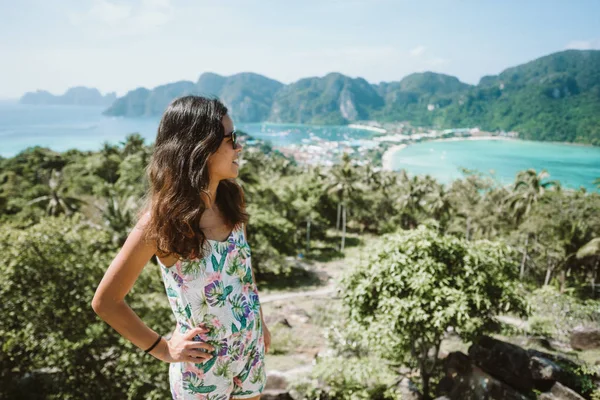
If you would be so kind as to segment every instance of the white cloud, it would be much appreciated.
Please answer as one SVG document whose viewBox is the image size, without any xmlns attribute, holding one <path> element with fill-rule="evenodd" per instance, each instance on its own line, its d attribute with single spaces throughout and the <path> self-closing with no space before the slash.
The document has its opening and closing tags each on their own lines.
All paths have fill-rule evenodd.
<svg viewBox="0 0 600 400">
<path fill-rule="evenodd" d="M 328 59 L 333 60 L 343 58 L 350 60 L 355 59 L 364 59 L 384 57 L 388 57 L 398 53 L 392 46 L 367 47 L 355 46 L 353 47 L 327 48 L 314 49 L 299 51 L 293 50 L 290 52 L 290 56 L 303 57 L 308 59 L 317 57 L 321 59 Z"/>
<path fill-rule="evenodd" d="M 352 46 L 344 47 L 297 50 L 282 54 L 274 55 L 267 52 L 261 57 L 254 57 L 249 53 L 252 65 L 250 69 L 286 83 L 290 83 L 302 77 L 322 76 L 329 72 L 338 72 L 353 77 L 362 77 L 373 83 L 384 81 L 398 81 L 410 73 L 428 71 L 439 71 L 441 66 L 445 68 L 451 64 L 451 60 L 431 55 L 426 53 L 421 57 L 412 57 L 408 49 L 401 49 L 395 46 L 382 45 L 374 47 L 364 46 Z"/>
<path fill-rule="evenodd" d="M 425 52 L 426 51 L 426 47 L 421 45 L 418 46 L 410 50 L 410 55 L 414 57 L 418 57 L 422 56 Z"/>
<path fill-rule="evenodd" d="M 589 50 L 592 49 L 600 49 L 600 39 L 593 39 L 591 40 L 577 40 L 569 42 L 565 48 L 568 49 Z"/>
<path fill-rule="evenodd" d="M 72 24 L 79 26 L 89 22 L 102 24 L 110 26 L 117 24 L 130 16 L 132 10 L 130 5 L 118 5 L 105 0 L 94 0 L 92 5 L 88 11 L 81 13 L 74 12 L 69 14 L 69 18 Z"/>
<path fill-rule="evenodd" d="M 409 51 L 409 56 L 414 59 L 416 63 L 422 64 L 422 66 L 427 68 L 438 67 L 446 64 L 449 62 L 448 60 L 434 55 L 427 51 L 427 47 L 420 45 Z"/>
<path fill-rule="evenodd" d="M 171 5 L 171 0 L 142 0 L 142 3 L 146 4 L 147 6 L 166 7 L 170 7 Z"/>
<path fill-rule="evenodd" d="M 167 23 L 172 19 L 173 13 L 173 8 L 171 4 L 171 0 L 138 0 L 134 6 L 121 4 L 108 0 L 93 0 L 90 8 L 84 12 L 70 13 L 69 18 L 73 25 L 87 29 L 93 30 L 99 33 L 112 36 L 135 35 L 148 33 Z"/>
<path fill-rule="evenodd" d="M 449 60 L 442 58 L 438 57 L 434 57 L 427 60 L 426 61 L 429 65 L 434 66 L 439 66 L 447 64 L 449 61 Z"/>
</svg>

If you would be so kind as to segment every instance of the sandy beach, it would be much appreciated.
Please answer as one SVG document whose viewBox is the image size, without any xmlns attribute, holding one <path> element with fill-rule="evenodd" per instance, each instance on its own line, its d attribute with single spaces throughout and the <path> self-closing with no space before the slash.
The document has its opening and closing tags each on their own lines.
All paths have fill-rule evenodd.
<svg viewBox="0 0 600 400">
<path fill-rule="evenodd" d="M 382 159 L 382 169 L 391 171 L 392 169 L 392 164 L 393 158 L 395 154 L 408 146 L 407 144 L 400 144 L 391 147 L 383 154 Z"/>
<path fill-rule="evenodd" d="M 459 137 L 447 138 L 439 139 L 427 140 L 427 142 L 444 142 L 457 141 L 498 140 L 519 140 L 513 138 L 501 136 L 473 136 L 469 137 Z M 402 150 L 408 146 L 408 144 L 401 144 L 390 147 L 383 155 L 382 158 L 382 170 L 392 170 L 392 164 L 395 154 Z"/>
<path fill-rule="evenodd" d="M 380 133 L 385 133 L 388 131 L 387 130 L 382 128 L 369 125 L 355 124 L 346 125 L 351 128 L 358 129 L 367 130 Z"/>
<path fill-rule="evenodd" d="M 487 140 L 520 140 L 514 138 L 502 136 L 471 136 L 469 137 L 458 137 L 438 139 L 429 140 L 429 141 L 434 142 L 438 142 L 459 141 L 463 141 L 470 140 L 468 141 Z"/>
</svg>

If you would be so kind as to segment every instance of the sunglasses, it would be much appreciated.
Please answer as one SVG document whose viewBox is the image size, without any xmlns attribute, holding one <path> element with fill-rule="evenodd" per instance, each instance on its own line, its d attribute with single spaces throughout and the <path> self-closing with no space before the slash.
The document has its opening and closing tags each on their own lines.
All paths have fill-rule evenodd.
<svg viewBox="0 0 600 400">
<path fill-rule="evenodd" d="M 237 133 L 235 130 L 229 135 L 224 136 L 225 138 L 230 137 L 231 137 L 232 141 L 232 145 L 233 149 L 236 149 L 237 147 Z"/>
</svg>

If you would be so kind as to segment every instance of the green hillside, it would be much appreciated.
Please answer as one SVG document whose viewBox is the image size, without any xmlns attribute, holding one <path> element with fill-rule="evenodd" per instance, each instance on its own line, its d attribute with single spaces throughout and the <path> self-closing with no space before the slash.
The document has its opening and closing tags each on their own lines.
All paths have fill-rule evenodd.
<svg viewBox="0 0 600 400">
<path fill-rule="evenodd" d="M 236 121 L 243 122 L 258 122 L 266 120 L 269 116 L 275 95 L 283 87 L 282 83 L 254 73 L 240 73 L 223 79 L 219 92 L 211 92 L 203 88 L 200 84 L 202 76 L 197 85 L 202 93 L 215 95 L 221 99 L 230 109 L 233 117 Z"/>
<path fill-rule="evenodd" d="M 172 98 L 188 94 L 214 95 L 222 99 L 229 108 L 234 119 L 239 122 L 259 122 L 264 121 L 315 124 L 343 124 L 364 120 L 377 120 L 383 122 L 407 121 L 414 125 L 441 128 L 464 127 L 479 127 L 484 130 L 518 131 L 524 139 L 574 142 L 600 145 L 600 50 L 570 50 L 552 54 L 508 69 L 496 76 L 484 76 L 476 86 L 466 84 L 452 76 L 432 72 L 414 73 L 397 82 L 386 82 L 374 85 L 361 78 L 353 78 L 337 73 L 331 73 L 323 77 L 304 78 L 287 85 L 255 73 L 242 73 L 227 77 L 211 73 L 202 74 L 197 82 L 183 81 L 160 86 L 152 90 L 141 88 L 133 91 L 115 101 L 105 114 L 133 117 L 149 115 L 160 115 Z"/>
<path fill-rule="evenodd" d="M 427 112 L 429 103 L 439 107 L 448 106 L 457 95 L 467 92 L 472 86 L 459 81 L 457 77 L 429 72 L 410 74 L 399 82 L 382 83 L 378 85 L 378 92 L 385 100 L 385 107 L 372 115 L 373 119 L 388 121 L 410 121 L 416 125 L 431 125 L 433 116 Z"/>
<path fill-rule="evenodd" d="M 269 114 L 274 95 L 283 85 L 279 82 L 254 73 L 241 73 L 229 77 L 225 77 L 212 73 L 206 73 L 201 75 L 197 83 L 189 81 L 181 81 L 156 87 L 152 90 L 140 88 L 130 92 L 116 101 L 105 113 L 107 115 L 133 117 L 161 115 L 168 105 L 174 98 L 192 94 L 214 96 L 218 97 L 230 108 L 232 116 L 239 122 L 257 122 L 265 120 Z"/>
<path fill-rule="evenodd" d="M 583 51 L 572 50 L 549 55 L 520 66 L 509 68 L 497 76 L 484 77 L 478 85 L 466 94 L 456 96 L 451 104 L 432 112 L 434 122 L 444 126 L 471 126 L 478 125 L 487 130 L 515 130 L 520 132 L 523 138 L 537 140 L 547 140 L 588 143 L 600 145 L 600 51 Z"/>
<path fill-rule="evenodd" d="M 70 88 L 63 95 L 54 95 L 47 91 L 39 90 L 35 92 L 27 92 L 21 97 L 19 102 L 22 104 L 39 105 L 67 105 L 90 106 L 106 106 L 112 104 L 117 98 L 116 93 L 112 92 L 103 96 L 98 89 L 79 86 Z"/>
<path fill-rule="evenodd" d="M 338 73 L 331 73 L 322 78 L 305 78 L 284 87 L 276 96 L 270 113 L 269 120 L 275 122 L 286 122 L 324 124 L 344 124 L 350 121 L 366 119 L 370 118 L 370 114 L 374 111 L 382 108 L 384 104 L 383 100 L 372 85 L 362 78 L 353 79 Z"/>
</svg>

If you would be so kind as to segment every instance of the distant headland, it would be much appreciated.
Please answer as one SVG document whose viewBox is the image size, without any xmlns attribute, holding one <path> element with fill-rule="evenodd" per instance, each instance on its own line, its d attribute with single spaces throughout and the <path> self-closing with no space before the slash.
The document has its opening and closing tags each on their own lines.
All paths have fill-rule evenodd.
<svg viewBox="0 0 600 400">
<path fill-rule="evenodd" d="M 69 105 L 92 106 L 101 106 L 108 107 L 117 99 L 116 92 L 111 92 L 103 96 L 98 89 L 79 86 L 70 88 L 62 95 L 54 95 L 48 91 L 40 90 L 25 93 L 19 100 L 21 104 L 44 105 Z"/>
</svg>

